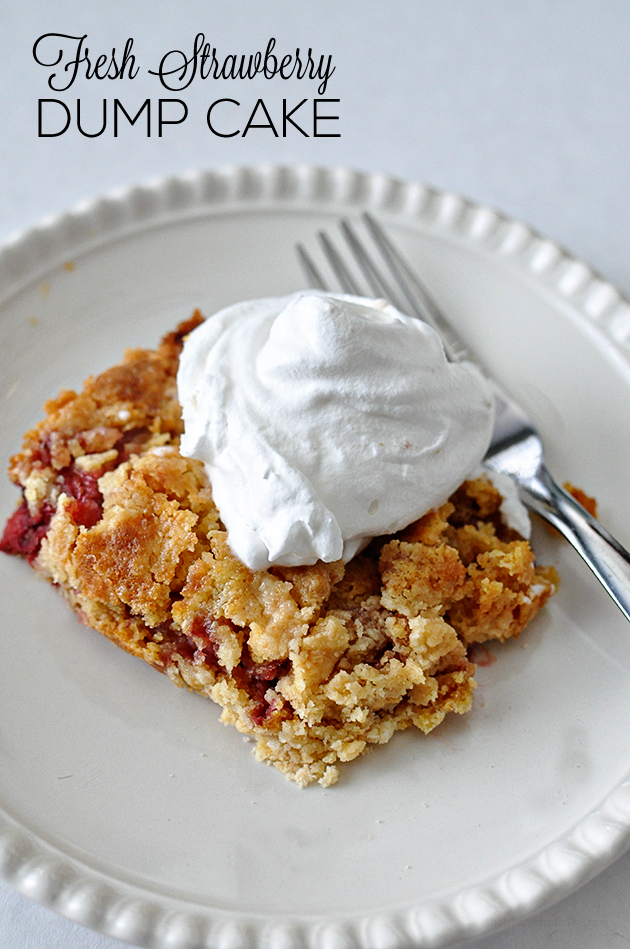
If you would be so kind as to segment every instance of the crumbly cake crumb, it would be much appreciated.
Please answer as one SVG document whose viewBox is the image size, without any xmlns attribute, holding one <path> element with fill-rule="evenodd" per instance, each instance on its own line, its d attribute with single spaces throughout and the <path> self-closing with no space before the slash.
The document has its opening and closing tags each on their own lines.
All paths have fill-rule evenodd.
<svg viewBox="0 0 630 949">
<path fill-rule="evenodd" d="M 121 364 L 87 381 L 81 393 L 65 391 L 45 405 L 46 418 L 26 435 L 22 450 L 11 459 L 9 476 L 22 490 L 22 502 L 6 524 L 0 550 L 20 555 L 61 590 L 81 620 L 170 677 L 171 681 L 207 696 L 222 706 L 221 719 L 255 741 L 255 754 L 301 786 L 317 781 L 326 788 L 338 780 L 338 767 L 411 725 L 428 734 L 450 712 L 467 713 L 475 690 L 475 666 L 469 657 L 473 644 L 518 636 L 553 592 L 558 578 L 553 569 L 536 566 L 530 544 L 502 523 L 500 494 L 485 477 L 465 482 L 447 502 L 395 536 L 376 539 L 352 561 L 252 572 L 233 555 L 202 464 L 178 453 L 182 425 L 175 378 L 183 338 L 202 320 L 198 312 L 153 350 L 129 350 Z"/>
</svg>

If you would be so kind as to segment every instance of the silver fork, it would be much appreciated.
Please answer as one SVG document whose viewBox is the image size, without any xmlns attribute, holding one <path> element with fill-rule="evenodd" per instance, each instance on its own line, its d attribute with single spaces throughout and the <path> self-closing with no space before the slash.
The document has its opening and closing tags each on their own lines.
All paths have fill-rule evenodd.
<svg viewBox="0 0 630 949">
<path fill-rule="evenodd" d="M 489 468 L 510 475 L 517 485 L 521 499 L 527 507 L 557 528 L 579 553 L 625 615 L 630 621 L 630 553 L 566 491 L 555 482 L 545 465 L 541 438 L 525 412 L 500 387 L 457 334 L 420 279 L 393 244 L 377 221 L 366 212 L 363 217 L 379 256 L 379 264 L 347 220 L 341 221 L 340 226 L 352 258 L 363 276 L 369 289 L 362 288 L 345 262 L 344 257 L 324 231 L 318 235 L 325 256 L 344 293 L 385 298 L 400 310 L 430 323 L 441 335 L 447 356 L 451 361 L 472 360 L 484 371 L 494 391 L 495 421 L 491 443 L 484 461 Z M 330 289 L 313 259 L 301 243 L 296 249 L 309 286 L 326 291 Z"/>
</svg>

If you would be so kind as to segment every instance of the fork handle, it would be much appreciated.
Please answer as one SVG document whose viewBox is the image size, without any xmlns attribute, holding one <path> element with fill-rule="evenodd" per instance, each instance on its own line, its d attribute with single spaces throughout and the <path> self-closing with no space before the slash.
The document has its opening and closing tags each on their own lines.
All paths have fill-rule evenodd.
<svg viewBox="0 0 630 949">
<path fill-rule="evenodd" d="M 541 465 L 535 477 L 526 484 L 520 484 L 522 500 L 528 507 L 559 530 L 578 552 L 628 619 L 630 621 L 630 553 L 621 546 L 616 539 L 565 490 L 557 484 L 545 466 Z"/>
</svg>

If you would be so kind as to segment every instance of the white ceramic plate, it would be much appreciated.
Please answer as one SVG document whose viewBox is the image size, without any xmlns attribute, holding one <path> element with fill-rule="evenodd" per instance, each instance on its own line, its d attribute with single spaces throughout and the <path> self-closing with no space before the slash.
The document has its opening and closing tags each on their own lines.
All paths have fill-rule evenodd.
<svg viewBox="0 0 630 949">
<path fill-rule="evenodd" d="M 561 590 L 520 642 L 494 649 L 497 661 L 481 671 L 473 713 L 447 722 L 429 737 L 407 733 L 345 768 L 335 788 L 299 790 L 272 769 L 256 763 L 239 734 L 219 724 L 217 707 L 174 686 L 78 623 L 55 592 L 15 558 L 0 558 L 0 873 L 23 893 L 88 926 L 153 949 L 268 947 L 272 949 L 396 949 L 447 945 L 523 917 L 567 892 L 609 863 L 626 844 L 630 822 L 630 654 L 627 623 L 567 545 L 538 524 L 534 539 L 541 559 L 556 564 L 562 576 Z M 602 520 L 630 545 L 630 492 L 626 489 L 630 441 L 630 308 L 617 292 L 563 250 L 519 223 L 452 195 L 357 172 L 272 167 L 207 172 L 139 187 L 87 205 L 17 238 L 0 253 L 0 457 L 7 460 L 49 396 L 118 360 L 125 346 L 152 344 L 197 305 L 207 312 L 240 298 L 289 292 L 303 285 L 292 247 L 344 214 L 368 207 L 381 218 L 475 348 L 535 417 L 545 437 L 552 470 L 598 496 Z M 16 504 L 16 489 L 2 483 L 0 505 L 3 520 Z"/>
</svg>

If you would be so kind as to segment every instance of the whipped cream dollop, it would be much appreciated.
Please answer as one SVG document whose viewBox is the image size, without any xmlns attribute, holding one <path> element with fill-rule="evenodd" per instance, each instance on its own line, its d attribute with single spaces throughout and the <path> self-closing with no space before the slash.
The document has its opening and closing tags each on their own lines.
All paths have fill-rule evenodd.
<svg viewBox="0 0 630 949">
<path fill-rule="evenodd" d="M 447 362 L 439 335 L 426 323 L 406 316 L 382 301 L 308 291 L 285 297 L 242 302 L 221 310 L 193 331 L 184 344 L 177 381 L 185 428 L 180 451 L 204 462 L 232 551 L 250 568 L 257 571 L 273 564 L 291 566 L 351 559 L 372 537 L 397 531 L 447 499 L 483 458 L 491 437 L 494 402 L 487 383 L 475 366 Z"/>
</svg>

